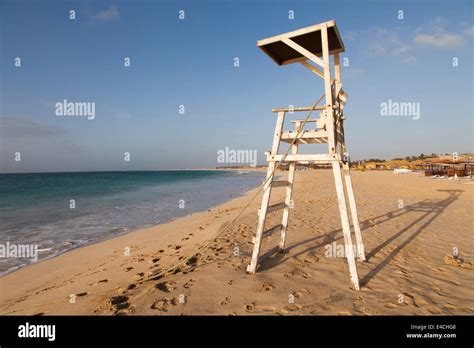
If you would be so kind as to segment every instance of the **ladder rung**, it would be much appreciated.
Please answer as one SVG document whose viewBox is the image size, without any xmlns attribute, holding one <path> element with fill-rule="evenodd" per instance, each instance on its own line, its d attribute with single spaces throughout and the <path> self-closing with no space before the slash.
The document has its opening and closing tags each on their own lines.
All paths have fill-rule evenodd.
<svg viewBox="0 0 474 348">
<path fill-rule="evenodd" d="M 314 119 L 309 119 L 305 121 L 305 120 L 292 120 L 289 122 L 294 123 L 304 123 L 302 122 L 308 123 L 313 123 L 318 121 L 320 119 L 318 118 Z"/>
<path fill-rule="evenodd" d="M 284 159 L 285 162 L 302 161 L 310 161 L 320 163 L 330 163 L 339 160 L 337 154 L 288 154 Z M 276 155 L 269 154 L 267 157 L 267 161 L 269 162 L 273 161 L 278 162 L 283 160 L 283 155 Z"/>
<path fill-rule="evenodd" d="M 262 233 L 262 239 L 266 238 L 275 233 L 281 231 L 282 227 L 283 227 L 282 224 L 279 224 L 275 226 L 269 229 L 268 229 Z M 256 237 L 253 237 L 252 239 L 252 243 L 255 243 L 256 239 Z"/>
<path fill-rule="evenodd" d="M 281 231 L 282 227 L 282 224 L 279 224 L 263 232 L 262 237 L 263 238 L 265 238 L 277 232 Z"/>
<path fill-rule="evenodd" d="M 288 181 L 286 180 L 274 180 L 273 182 L 272 180 L 271 186 L 274 187 L 284 187 L 288 186 Z"/>
<path fill-rule="evenodd" d="M 286 206 L 284 202 L 283 203 L 279 203 L 271 205 L 267 207 L 267 213 L 270 213 L 277 210 L 282 209 Z M 258 215 L 260 215 L 260 213 L 261 209 L 259 207 L 258 211 Z"/>
<path fill-rule="evenodd" d="M 302 139 L 298 138 L 295 142 L 295 144 L 314 144 L 327 143 L 329 139 L 325 138 L 320 138 L 306 139 Z M 282 139 L 281 142 L 292 143 L 293 141 L 293 139 Z"/>
<path fill-rule="evenodd" d="M 273 114 L 274 113 L 279 112 L 296 112 L 303 111 L 320 110 L 324 110 L 328 108 L 330 106 L 315 106 L 317 107 L 312 106 L 308 106 L 306 107 L 302 107 L 282 108 L 276 108 L 272 109 Z"/>
<path fill-rule="evenodd" d="M 288 140 L 292 140 L 296 138 L 298 136 L 298 139 L 304 140 L 315 139 L 326 138 L 326 140 L 328 136 L 328 132 L 324 130 L 306 130 L 302 132 L 300 132 L 299 136 L 298 132 L 289 132 L 287 131 L 282 133 L 281 138 L 282 141 Z"/>
</svg>

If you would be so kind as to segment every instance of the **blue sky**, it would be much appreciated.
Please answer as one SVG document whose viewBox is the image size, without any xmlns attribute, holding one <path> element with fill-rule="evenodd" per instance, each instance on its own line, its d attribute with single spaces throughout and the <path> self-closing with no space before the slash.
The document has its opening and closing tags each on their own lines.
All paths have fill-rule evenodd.
<svg viewBox="0 0 474 348">
<path fill-rule="evenodd" d="M 271 111 L 274 107 L 312 105 L 323 91 L 322 81 L 300 65 L 277 66 L 255 46 L 257 40 L 325 21 L 335 19 L 344 42 L 349 63 L 342 71 L 343 87 L 350 95 L 346 110 L 346 137 L 352 159 L 376 157 L 387 158 L 425 153 L 473 152 L 473 10 L 471 1 L 332 1 L 46 1 L 0 0 L 1 43 L 0 110 L 0 172 L 162 169 L 216 167 L 217 151 L 224 148 L 257 150 L 259 163 L 264 164 L 264 152 L 271 147 L 275 118 Z M 95 102 L 96 112 L 94 121 L 81 117 L 59 117 L 55 115 L 55 104 L 63 100 Z M 410 117 L 384 117 L 380 115 L 380 104 L 389 100 L 420 103 L 421 117 L 417 121 Z M 123 67 L 124 57 L 131 57 L 131 67 Z M 124 162 L 124 152 L 130 152 L 131 162 Z M 76 12 L 75 20 L 68 19 L 71 8 Z M 179 10 L 185 10 L 185 20 L 178 19 Z M 21 67 L 15 67 L 15 57 L 21 57 Z M 179 105 L 185 105 L 185 115 L 178 113 Z M 15 152 L 21 152 L 21 162 L 15 161 Z M 240 67 L 234 67 L 234 57 L 239 57 Z M 288 19 L 289 10 L 294 10 L 295 19 Z M 398 10 L 403 10 L 403 20 L 398 19 Z M 453 67 L 453 57 L 458 59 L 458 67 Z"/>
</svg>

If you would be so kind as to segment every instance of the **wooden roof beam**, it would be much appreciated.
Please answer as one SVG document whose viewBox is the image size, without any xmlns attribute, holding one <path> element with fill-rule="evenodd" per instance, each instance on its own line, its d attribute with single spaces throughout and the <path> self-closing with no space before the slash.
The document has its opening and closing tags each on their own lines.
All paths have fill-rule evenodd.
<svg viewBox="0 0 474 348">
<path fill-rule="evenodd" d="M 290 47 L 301 54 L 309 59 L 323 68 L 324 68 L 325 64 L 323 59 L 320 58 L 303 47 L 299 45 L 295 42 L 289 38 L 284 37 L 280 40 Z"/>
</svg>

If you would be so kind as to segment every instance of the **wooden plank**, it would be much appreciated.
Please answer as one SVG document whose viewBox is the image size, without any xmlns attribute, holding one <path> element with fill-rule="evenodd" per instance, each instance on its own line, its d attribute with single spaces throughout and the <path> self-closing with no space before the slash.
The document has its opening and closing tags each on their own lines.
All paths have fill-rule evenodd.
<svg viewBox="0 0 474 348">
<path fill-rule="evenodd" d="M 277 65 L 280 65 L 280 63 L 270 52 L 266 47 L 262 46 L 260 48 L 264 51 L 266 55 L 272 59 Z M 258 42 L 257 45 L 258 47 Z"/>
<path fill-rule="evenodd" d="M 272 145 L 271 154 L 277 154 L 279 149 L 280 142 L 285 116 L 285 111 L 284 113 L 283 111 L 278 113 L 278 115 Z"/>
<path fill-rule="evenodd" d="M 294 63 L 299 63 L 303 61 L 306 61 L 307 59 L 307 58 L 303 56 L 301 57 L 295 58 L 286 60 L 280 63 L 282 64 L 279 65 L 285 66 L 283 65 L 288 65 Z"/>
<path fill-rule="evenodd" d="M 310 119 L 306 120 L 306 122 L 304 123 L 314 123 L 318 121 L 319 119 L 319 118 L 317 119 Z M 305 120 L 291 120 L 290 123 L 303 123 Z"/>
<path fill-rule="evenodd" d="M 324 23 L 320 23 L 315 25 L 307 27 L 293 31 L 278 35 L 268 38 L 257 41 L 257 46 L 261 46 L 273 43 L 282 40 L 282 38 L 289 38 L 306 34 L 310 32 L 316 31 L 320 30 L 321 26 Z M 336 22 L 333 20 L 329 20 L 331 21 L 324 22 L 327 26 L 328 27 L 332 27 L 336 25 Z M 340 39 L 341 43 L 342 45 L 342 41 Z"/>
<path fill-rule="evenodd" d="M 325 24 L 333 34 L 331 37 L 331 47 L 330 54 L 336 54 L 344 52 L 345 48 L 335 22 L 336 21 L 333 20 L 318 24 L 309 27 L 278 35 L 257 41 L 257 46 L 264 51 L 266 55 L 270 56 L 278 65 L 285 65 L 303 61 L 307 59 L 304 54 L 298 51 L 298 55 L 290 54 L 286 50 L 281 47 L 284 40 L 289 39 L 295 42 L 298 42 L 307 49 L 306 44 L 310 39 L 315 44 L 314 40 L 318 40 L 322 24 Z M 319 57 L 322 55 L 321 48 L 317 46 L 317 50 L 310 52 Z M 304 36 L 306 36 L 305 43 L 299 40 Z"/>
<path fill-rule="evenodd" d="M 309 106 L 305 106 L 307 107 L 303 107 L 283 108 L 273 108 L 272 111 L 273 113 L 284 112 L 291 112 L 291 111 L 295 112 L 299 112 L 315 110 L 326 110 L 327 108 L 327 106 L 315 106 L 317 107 Z"/>
<path fill-rule="evenodd" d="M 345 47 L 344 42 L 343 42 L 339 32 L 335 21 L 332 21 L 332 23 L 327 22 L 327 26 L 328 28 L 334 26 L 334 30 L 337 37 L 340 43 L 342 48 L 340 49 L 336 52 L 330 52 L 333 53 L 340 53 L 345 51 Z"/>
<path fill-rule="evenodd" d="M 288 181 L 286 180 L 276 180 L 272 181 L 272 184 L 271 184 L 273 188 L 280 187 L 286 187 L 288 185 Z"/>
<path fill-rule="evenodd" d="M 323 130 L 305 130 L 307 131 L 302 131 L 299 135 L 299 137 L 297 132 L 283 132 L 281 137 L 282 141 L 287 140 L 292 140 L 296 138 L 298 135 L 298 139 L 308 139 L 327 138 L 328 136 L 328 132 Z"/>
<path fill-rule="evenodd" d="M 341 82 L 341 72 L 340 61 L 340 57 L 338 53 L 336 54 L 334 54 L 334 69 L 335 79 L 340 82 Z"/>
<path fill-rule="evenodd" d="M 324 118 L 321 112 L 321 117 L 313 119 L 309 119 L 305 122 L 308 123 L 316 123 L 316 128 L 320 129 L 324 129 L 325 127 L 326 122 L 325 117 Z M 305 121 L 303 120 L 291 120 L 290 123 L 294 123 L 294 124 L 298 123 L 302 123 Z"/>
<path fill-rule="evenodd" d="M 294 63 L 302 63 L 300 62 L 305 61 L 308 59 L 305 57 L 297 57 L 299 58 L 295 58 L 282 61 L 279 65 L 284 66 L 284 65 L 288 65 Z M 344 49 L 340 48 L 341 49 L 335 49 L 330 51 L 330 54 L 344 53 Z M 272 60 L 273 60 L 275 61 L 276 60 L 272 58 Z M 265 47 L 261 47 L 262 49 Z M 342 42 L 341 43 L 342 45 Z"/>
<path fill-rule="evenodd" d="M 282 225 L 280 224 L 278 224 L 269 229 L 265 230 L 262 235 L 262 239 L 266 238 L 275 233 L 281 231 Z M 252 240 L 252 243 L 255 243 L 256 239 L 255 236 Z"/>
<path fill-rule="evenodd" d="M 324 61 L 320 58 L 308 50 L 298 44 L 292 40 L 288 38 L 282 38 L 281 42 L 282 41 L 290 47 L 297 51 L 301 54 L 322 67 L 324 67 Z"/>
<path fill-rule="evenodd" d="M 328 138 L 326 137 L 320 137 L 322 138 L 317 138 L 301 139 L 297 139 L 294 143 L 299 145 L 312 144 L 324 144 L 328 143 Z M 293 140 L 291 139 L 284 139 L 283 142 L 288 143 L 293 143 Z"/>
<path fill-rule="evenodd" d="M 333 105 L 331 84 L 330 61 L 328 43 L 327 27 L 323 23 L 321 27 L 322 46 L 324 65 L 324 81 L 325 91 L 326 105 L 331 106 L 326 109 L 327 117 L 326 126 L 328 133 L 328 141 L 329 153 L 332 154 L 336 153 L 336 142 L 334 138 L 334 124 L 333 111 L 332 107 Z"/>
<path fill-rule="evenodd" d="M 266 212 L 267 214 L 277 210 L 283 209 L 285 207 L 285 203 L 284 202 L 280 202 L 282 203 L 279 203 L 271 205 L 268 206 Z M 259 208 L 257 212 L 259 216 L 261 212 L 261 210 Z"/>
<path fill-rule="evenodd" d="M 341 222 L 344 239 L 345 247 L 345 253 L 348 263 L 349 267 L 350 279 L 353 286 L 356 291 L 360 290 L 359 286 L 359 282 L 354 257 L 353 246 L 351 237 L 350 226 L 346 206 L 344 191 L 341 173 L 340 164 L 337 162 L 333 162 L 332 165 L 338 201 Z"/>
<path fill-rule="evenodd" d="M 278 225 L 274 226 L 271 228 L 266 230 L 263 234 L 263 238 L 264 238 L 268 237 L 277 232 L 280 232 L 283 225 L 279 224 Z"/>
<path fill-rule="evenodd" d="M 307 68 L 320 77 L 324 79 L 324 72 L 319 69 L 316 67 L 312 65 L 306 61 L 301 61 L 300 64 L 301 64 Z M 332 78 L 331 77 L 331 82 L 333 82 L 336 80 Z"/>
<path fill-rule="evenodd" d="M 312 161 L 317 162 L 330 163 L 333 161 L 338 161 L 338 156 L 335 154 L 332 155 L 328 154 L 298 154 L 294 155 L 292 154 L 288 154 L 285 159 L 284 162 L 301 161 Z M 269 154 L 267 157 L 267 161 L 271 162 L 278 161 L 282 161 L 284 155 L 273 155 Z"/>
</svg>

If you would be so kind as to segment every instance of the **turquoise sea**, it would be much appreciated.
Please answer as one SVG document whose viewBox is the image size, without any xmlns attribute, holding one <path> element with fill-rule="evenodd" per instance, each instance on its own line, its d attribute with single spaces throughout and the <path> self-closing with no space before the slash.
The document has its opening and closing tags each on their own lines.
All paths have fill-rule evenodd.
<svg viewBox="0 0 474 348">
<path fill-rule="evenodd" d="M 185 170 L 179 171 L 84 172 L 70 173 L 0 174 L 0 244 L 36 244 L 40 250 L 39 260 L 54 256 L 71 249 L 126 233 L 134 229 L 153 225 L 195 212 L 202 211 L 240 195 L 263 181 L 265 174 L 260 172 Z M 0 274 L 5 274 L 33 262 L 25 258 L 0 258 Z"/>
</svg>

